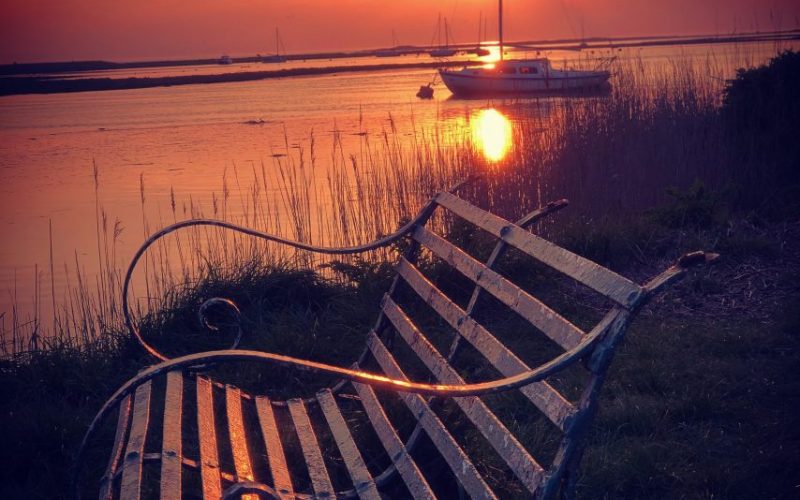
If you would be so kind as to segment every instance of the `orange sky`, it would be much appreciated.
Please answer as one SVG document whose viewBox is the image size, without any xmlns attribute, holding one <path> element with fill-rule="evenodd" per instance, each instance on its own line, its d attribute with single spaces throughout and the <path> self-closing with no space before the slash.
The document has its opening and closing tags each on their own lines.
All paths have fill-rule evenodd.
<svg viewBox="0 0 800 500">
<path fill-rule="evenodd" d="M 0 63 L 64 60 L 106 59 L 119 61 L 147 59 L 217 57 L 224 52 L 238 57 L 274 51 L 274 27 L 279 26 L 288 52 L 352 49 L 390 45 L 392 28 L 402 44 L 426 44 L 431 42 L 438 12 L 450 18 L 456 41 L 470 41 L 476 39 L 479 10 L 490 16 L 490 36 L 495 37 L 496 2 L 491 0 L 62 0 L 3 0 L 0 9 Z M 580 36 L 582 28 L 586 36 L 721 32 L 796 28 L 800 17 L 800 0 L 506 0 L 507 38 L 526 39 Z"/>
</svg>

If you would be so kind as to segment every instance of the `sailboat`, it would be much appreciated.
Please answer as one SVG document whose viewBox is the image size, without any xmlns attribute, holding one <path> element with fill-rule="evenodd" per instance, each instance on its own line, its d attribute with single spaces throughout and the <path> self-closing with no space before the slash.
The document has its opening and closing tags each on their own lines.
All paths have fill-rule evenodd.
<svg viewBox="0 0 800 500">
<path fill-rule="evenodd" d="M 479 16 L 479 29 L 478 42 L 475 49 L 470 52 L 474 53 L 477 57 L 485 57 L 490 55 L 490 51 L 484 47 L 482 47 L 483 38 L 485 31 L 485 22 L 482 16 L 482 11 Z"/>
<path fill-rule="evenodd" d="M 608 70 L 576 70 L 554 69 L 547 58 L 519 60 L 505 60 L 504 55 L 503 30 L 503 0 L 498 0 L 499 16 L 498 30 L 499 38 L 500 60 L 494 64 L 481 67 L 465 67 L 460 70 L 439 69 L 439 73 L 445 85 L 455 96 L 481 96 L 503 94 L 518 94 L 544 92 L 557 92 L 587 90 L 602 88 L 612 75 Z"/>
<path fill-rule="evenodd" d="M 450 36 L 449 26 L 446 17 L 444 20 L 444 31 L 442 31 L 442 19 L 440 13 L 437 28 L 437 33 L 439 41 L 439 47 L 430 51 L 429 54 L 432 57 L 450 57 L 456 54 L 458 52 L 449 46 Z M 444 33 L 444 44 L 442 44 L 442 33 Z"/>
<path fill-rule="evenodd" d="M 400 55 L 400 54 L 397 50 L 389 48 L 390 49 L 380 49 L 375 51 L 374 55 L 377 57 L 394 57 Z"/>
<path fill-rule="evenodd" d="M 275 44 L 276 52 L 274 55 L 266 56 L 262 57 L 262 63 L 282 63 L 287 61 L 287 57 L 283 54 L 281 54 L 281 49 L 283 45 L 282 41 L 281 41 L 278 28 L 276 28 L 275 33 Z M 285 54 L 285 46 L 284 48 L 284 52 Z"/>
<path fill-rule="evenodd" d="M 375 52 L 375 56 L 380 57 L 393 57 L 397 56 L 402 55 L 398 48 L 397 48 L 399 44 L 394 30 L 392 30 L 392 43 L 391 48 L 384 49 L 380 49 Z"/>
</svg>

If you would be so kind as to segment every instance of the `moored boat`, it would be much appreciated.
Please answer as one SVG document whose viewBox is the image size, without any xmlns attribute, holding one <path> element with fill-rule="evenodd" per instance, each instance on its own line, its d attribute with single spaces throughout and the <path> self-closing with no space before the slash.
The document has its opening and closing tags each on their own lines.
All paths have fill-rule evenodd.
<svg viewBox="0 0 800 500">
<path fill-rule="evenodd" d="M 399 44 L 394 30 L 392 30 L 392 44 L 390 48 L 387 48 L 376 50 L 374 54 L 377 57 L 394 57 L 402 55 L 402 54 L 398 48 Z"/>
<path fill-rule="evenodd" d="M 278 54 L 274 54 L 276 55 L 264 56 L 262 57 L 261 62 L 266 63 L 282 63 L 287 61 L 287 58 L 285 56 Z"/>
<path fill-rule="evenodd" d="M 611 73 L 605 69 L 583 70 L 555 69 L 547 58 L 541 58 L 526 60 L 504 60 L 503 25 L 503 11 L 502 0 L 498 0 L 499 12 L 498 20 L 499 48 L 500 60 L 493 64 L 489 64 L 483 67 L 465 67 L 459 70 L 439 69 L 439 73 L 445 85 L 455 96 L 469 96 L 473 95 L 488 96 L 499 94 L 549 93 L 580 91 L 600 89 L 607 85 Z"/>
<path fill-rule="evenodd" d="M 484 37 L 485 27 L 485 20 L 484 20 L 481 11 L 479 18 L 479 26 L 478 41 L 476 47 L 471 52 L 479 57 L 484 57 L 492 55 L 489 49 L 482 47 Z"/>
<path fill-rule="evenodd" d="M 530 93 L 572 91 L 598 89 L 605 85 L 610 77 L 610 72 L 605 70 L 587 71 L 553 69 L 547 58 L 526 60 L 505 60 L 482 67 L 466 67 L 460 70 L 439 69 L 439 72 L 444 83 L 451 92 L 457 96 Z"/>
<path fill-rule="evenodd" d="M 429 52 L 430 57 L 450 57 L 454 56 L 457 52 L 455 49 L 445 48 L 438 49 L 434 49 Z"/>
<path fill-rule="evenodd" d="M 287 57 L 283 54 L 281 54 L 281 48 L 283 48 L 285 53 L 285 48 L 281 39 L 278 28 L 276 28 L 275 33 L 275 46 L 276 50 L 275 54 L 267 56 L 262 57 L 261 60 L 264 63 L 282 63 L 287 61 Z"/>
<path fill-rule="evenodd" d="M 457 54 L 457 50 L 450 46 L 450 40 L 451 40 L 449 27 L 446 17 L 444 20 L 444 27 L 442 30 L 442 19 L 440 14 L 439 16 L 437 30 L 437 37 L 439 41 L 439 47 L 429 51 L 429 55 L 436 58 L 451 57 Z"/>
</svg>

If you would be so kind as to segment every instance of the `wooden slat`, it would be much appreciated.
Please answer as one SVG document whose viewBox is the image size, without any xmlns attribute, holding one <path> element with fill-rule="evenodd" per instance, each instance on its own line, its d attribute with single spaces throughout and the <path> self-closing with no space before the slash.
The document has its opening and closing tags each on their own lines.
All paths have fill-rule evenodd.
<svg viewBox="0 0 800 500">
<path fill-rule="evenodd" d="M 333 496 L 335 492 L 330 480 L 329 475 L 322 456 L 317 439 L 307 414 L 305 406 L 302 400 L 298 399 L 290 399 L 287 403 L 301 446 L 311 480 L 313 489 L 316 496 Z"/>
<path fill-rule="evenodd" d="M 221 498 L 221 487 L 219 459 L 213 403 L 213 388 L 211 383 L 207 378 L 198 377 L 196 381 L 197 385 L 197 408 L 201 474 L 204 500 L 215 500 Z"/>
<path fill-rule="evenodd" d="M 468 493 L 474 498 L 497 498 L 485 482 L 467 456 L 441 421 L 421 395 L 413 393 L 401 393 L 400 396 L 425 430 L 428 435 Z M 368 334 L 368 345 L 374 357 L 385 373 L 391 377 L 398 379 L 408 380 L 399 365 L 373 331 Z"/>
<path fill-rule="evenodd" d="M 99 500 L 110 500 L 112 497 L 113 487 L 113 483 L 117 467 L 122 454 L 125 435 L 127 431 L 131 408 L 131 396 L 127 395 L 120 403 L 116 431 L 111 455 L 105 472 L 101 480 Z"/>
<path fill-rule="evenodd" d="M 479 285 L 540 330 L 567 351 L 580 344 L 585 334 L 578 328 L 546 305 L 446 240 L 423 227 L 419 227 L 414 233 L 414 238 L 450 264 L 465 276 Z"/>
<path fill-rule="evenodd" d="M 257 396 L 255 400 L 256 407 L 259 423 L 267 452 L 270 470 L 273 480 L 274 488 L 282 498 L 294 498 L 293 488 L 282 444 L 279 436 L 271 401 L 265 396 Z"/>
<path fill-rule="evenodd" d="M 161 465 L 160 496 L 162 500 L 177 500 L 181 499 L 182 479 L 182 409 L 183 387 L 183 374 L 177 371 L 167 373 L 167 385 L 166 389 L 162 444 Z"/>
<path fill-rule="evenodd" d="M 366 413 L 377 435 L 400 474 L 413 497 L 418 500 L 433 500 L 435 496 L 421 472 L 409 454 L 399 436 L 390 422 L 378 400 L 373 388 L 368 385 L 353 383 L 360 398 Z"/>
<path fill-rule="evenodd" d="M 526 229 L 531 225 L 542 218 L 565 207 L 570 203 L 565 199 L 561 199 L 550 203 L 531 212 L 515 222 L 516 225 Z M 485 263 L 486 267 L 493 268 L 497 260 L 504 255 L 509 246 L 504 240 L 498 240 L 495 245 L 492 252 Z M 476 284 L 472 293 L 469 301 L 465 309 L 466 315 L 471 315 L 483 290 L 481 286 Z M 446 358 L 449 362 L 455 358 L 461 344 L 462 336 L 457 336 L 452 342 Z"/>
<path fill-rule="evenodd" d="M 480 398 L 472 396 L 452 399 L 456 403 L 495 449 L 529 491 L 533 494 L 542 480 L 543 471 L 541 467 L 514 436 Z M 448 363 L 396 303 L 387 297 L 384 302 L 384 312 L 400 335 L 425 364 L 439 381 L 446 384 L 461 385 L 466 383 Z"/>
<path fill-rule="evenodd" d="M 511 376 L 531 370 L 526 364 L 482 326 L 472 319 L 456 304 L 447 297 L 411 264 L 403 259 L 398 266 L 398 272 L 417 294 L 424 300 L 499 371 L 505 376 Z M 574 406 L 544 380 L 524 386 L 519 390 L 556 425 L 563 431 L 567 421 L 575 412 Z"/>
<path fill-rule="evenodd" d="M 507 221 L 488 212 L 484 211 L 449 193 L 439 193 L 436 198 L 437 203 L 470 222 L 555 269 L 571 277 L 624 306 L 628 307 L 634 304 L 642 294 L 642 288 L 626 278 L 591 261 L 566 250 Z"/>
<path fill-rule="evenodd" d="M 138 387 L 135 392 L 131 429 L 125 453 L 120 490 L 120 498 L 124 499 L 139 500 L 141 493 L 143 456 L 149 419 L 151 388 L 151 382 L 147 381 Z"/>
<path fill-rule="evenodd" d="M 356 445 L 330 389 L 319 392 L 316 396 L 347 469 L 359 498 L 363 500 L 380 500 L 380 496 L 372 477 L 365 464 L 363 458 Z"/>
<path fill-rule="evenodd" d="M 253 481 L 254 477 L 251 464 L 243 418 L 241 390 L 236 387 L 228 385 L 225 389 L 226 408 L 228 425 L 228 431 L 234 464 L 234 468 L 237 482 Z M 244 495 L 242 498 L 246 500 L 256 500 L 258 495 Z"/>
</svg>

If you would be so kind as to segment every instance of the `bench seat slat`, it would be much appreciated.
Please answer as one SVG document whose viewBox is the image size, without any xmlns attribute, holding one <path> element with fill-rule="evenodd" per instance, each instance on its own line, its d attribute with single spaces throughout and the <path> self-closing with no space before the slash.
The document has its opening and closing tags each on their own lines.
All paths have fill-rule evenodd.
<svg viewBox="0 0 800 500">
<path fill-rule="evenodd" d="M 445 459 L 468 493 L 474 498 L 496 498 L 475 467 L 447 429 L 420 394 L 399 392 L 402 399 L 423 427 L 430 438 Z M 386 374 L 397 379 L 408 380 L 396 361 L 374 332 L 370 332 L 367 340 L 370 350 L 378 363 Z"/>
<path fill-rule="evenodd" d="M 527 365 L 481 325 L 468 316 L 465 311 L 447 297 L 414 266 L 405 259 L 401 259 L 398 268 L 398 272 L 417 294 L 422 298 L 500 372 L 505 376 L 512 376 L 530 370 Z M 573 405 L 544 380 L 521 387 L 520 391 L 561 430 L 565 430 L 565 423 L 576 411 Z"/>
<path fill-rule="evenodd" d="M 569 276 L 626 307 L 633 305 L 643 293 L 642 288 L 628 279 L 589 260 L 566 250 L 499 217 L 478 208 L 450 193 L 439 193 L 436 197 L 436 202 L 462 218 L 474 224 L 547 265 Z"/>
<path fill-rule="evenodd" d="M 585 335 L 579 328 L 535 298 L 480 262 L 476 260 L 448 241 L 423 227 L 418 227 L 414 233 L 414 238 L 452 266 L 465 276 L 483 288 L 540 330 L 566 350 L 572 349 L 581 343 Z"/>
<path fill-rule="evenodd" d="M 409 454 L 404 445 L 385 413 L 372 387 L 368 385 L 354 383 L 353 385 L 360 398 L 366 413 L 375 431 L 392 461 L 398 470 L 413 497 L 417 500 L 433 500 L 435 496 L 421 472 Z"/>
<path fill-rule="evenodd" d="M 474 396 L 459 398 L 452 398 L 495 449 L 529 491 L 533 493 L 541 482 L 543 472 L 542 468 L 498 418 L 480 398 Z M 400 335 L 431 371 L 441 383 L 460 385 L 466 383 L 448 363 L 396 303 L 387 297 L 383 310 Z"/>
<path fill-rule="evenodd" d="M 149 422 L 151 387 L 151 381 L 146 381 L 135 390 L 133 413 L 130 435 L 125 452 L 120 491 L 120 497 L 124 500 L 139 500 L 141 493 L 143 457 L 146 437 Z"/>
<path fill-rule="evenodd" d="M 167 381 L 163 427 L 163 438 L 162 447 L 160 493 L 162 500 L 180 500 L 181 496 L 182 480 L 182 410 L 183 388 L 183 374 L 177 371 L 167 373 Z"/>
<path fill-rule="evenodd" d="M 119 461 L 122 455 L 124 440 L 128 427 L 131 409 L 131 396 L 127 395 L 120 403 L 118 419 L 111 456 L 104 474 L 101 481 L 99 500 L 110 500 L 112 497 L 113 485 L 114 479 Z"/>
<path fill-rule="evenodd" d="M 254 477 L 247 442 L 247 438 L 244 425 L 242 409 L 242 397 L 240 389 L 236 387 L 228 385 L 225 389 L 225 396 L 228 427 L 228 431 L 233 458 L 235 475 L 237 482 L 249 481 L 253 481 Z M 242 497 L 248 500 L 256 500 L 258 496 L 252 495 L 246 495 Z"/>
<path fill-rule="evenodd" d="M 380 500 L 380 496 L 373 479 L 364 462 L 363 458 L 356 445 L 332 393 L 329 389 L 319 392 L 316 396 L 332 434 L 352 480 L 355 489 L 360 499 L 365 500 Z"/>
<path fill-rule="evenodd" d="M 259 396 L 255 398 L 256 409 L 261 433 L 264 440 L 270 469 L 275 489 L 281 497 L 290 498 L 295 497 L 283 448 L 278 431 L 271 402 L 266 396 Z"/>
<path fill-rule="evenodd" d="M 201 377 L 196 377 L 197 411 L 201 474 L 203 494 L 203 498 L 207 500 L 218 500 L 221 496 L 221 483 L 219 459 L 213 402 L 213 385 L 208 379 Z"/>
<path fill-rule="evenodd" d="M 317 439 L 313 429 L 304 404 L 302 400 L 298 399 L 290 399 L 287 403 L 298 437 L 311 480 L 313 489 L 316 496 L 328 496 L 332 497 L 335 493 L 329 477 L 328 472 L 323 459 Z"/>
</svg>

